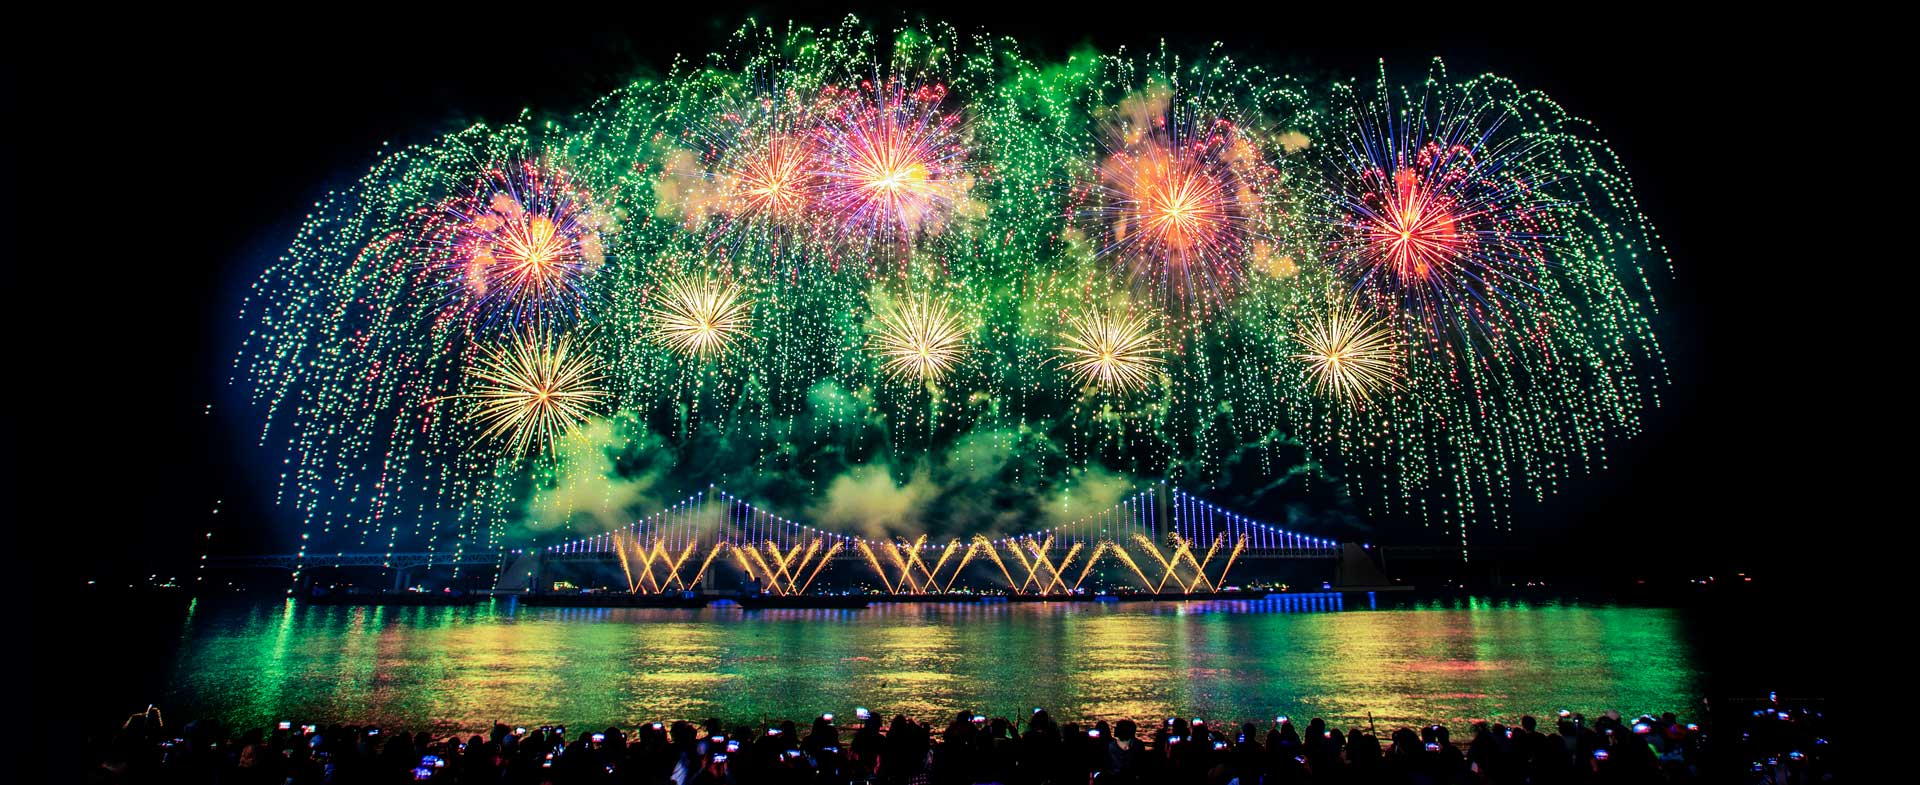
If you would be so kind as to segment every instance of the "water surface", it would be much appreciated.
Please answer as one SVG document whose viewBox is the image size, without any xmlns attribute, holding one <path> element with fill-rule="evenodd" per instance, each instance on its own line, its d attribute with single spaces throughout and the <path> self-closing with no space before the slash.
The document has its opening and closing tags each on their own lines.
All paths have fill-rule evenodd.
<svg viewBox="0 0 1920 785">
<path fill-rule="evenodd" d="M 1683 632 L 1683 612 L 1675 609 L 1490 602 L 1431 603 L 1395 610 L 1335 609 L 1337 597 L 1292 597 L 1268 602 L 943 605 L 879 605 L 860 611 L 529 608 L 502 600 L 467 608 L 339 607 L 277 602 L 190 606 L 158 685 L 170 711 L 253 727 L 280 720 L 372 722 L 395 728 L 472 731 L 494 723 L 630 726 L 658 718 L 803 719 L 826 710 L 849 716 L 855 706 L 927 718 L 966 709 L 1019 718 L 1037 704 L 1065 718 L 1198 716 L 1241 721 L 1284 715 L 1325 718 L 1342 727 L 1373 719 L 1381 726 L 1551 714 L 1555 709 L 1687 712 L 1701 696 L 1701 674 Z"/>
</svg>

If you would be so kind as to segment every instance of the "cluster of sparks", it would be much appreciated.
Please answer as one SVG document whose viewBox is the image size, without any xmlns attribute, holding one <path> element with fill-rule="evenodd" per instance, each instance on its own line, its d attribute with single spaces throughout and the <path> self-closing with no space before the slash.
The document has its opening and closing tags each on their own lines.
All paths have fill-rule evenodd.
<svg viewBox="0 0 1920 785">
<path fill-rule="evenodd" d="M 318 206 L 293 246 L 256 284 L 243 311 L 256 324 L 237 360 L 275 449 L 286 451 L 283 499 L 319 540 L 401 549 L 409 541 L 498 544 L 518 510 L 515 477 L 570 470 L 554 451 L 564 434 L 598 418 L 618 418 L 676 457 L 670 483 L 736 481 L 775 454 L 796 473 L 783 486 L 820 492 L 848 462 L 993 440 L 1050 439 L 1031 459 L 1051 478 L 1096 465 L 1203 485 L 1244 455 L 1277 475 L 1298 457 L 1246 434 L 1299 433 L 1311 460 L 1352 478 L 1374 511 L 1496 524 L 1515 493 L 1548 494 L 1565 475 L 1603 466 L 1606 440 L 1634 433 L 1665 380 L 1644 263 L 1664 263 L 1664 251 L 1633 200 L 1628 178 L 1598 135 L 1543 96 L 1493 76 L 1455 82 L 1437 70 L 1421 94 L 1297 80 L 1215 58 L 1111 54 L 1043 67 L 1002 39 L 963 37 L 947 28 L 903 30 L 889 53 L 852 22 L 835 31 L 753 29 L 733 54 L 618 93 L 567 123 L 478 128 L 388 154 L 357 184 Z M 716 443 L 740 455 L 693 461 Z M 697 474 L 723 462 L 729 477 Z"/>
</svg>

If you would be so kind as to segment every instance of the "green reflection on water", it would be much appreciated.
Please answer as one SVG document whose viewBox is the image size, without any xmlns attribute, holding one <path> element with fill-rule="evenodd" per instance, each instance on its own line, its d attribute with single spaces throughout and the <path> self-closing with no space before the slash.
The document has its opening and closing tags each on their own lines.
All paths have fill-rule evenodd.
<svg viewBox="0 0 1920 785">
<path fill-rule="evenodd" d="M 1369 711 L 1380 726 L 1547 714 L 1556 709 L 1684 712 L 1698 696 L 1700 675 L 1681 637 L 1677 610 L 1483 603 L 1398 610 L 1307 613 L 1267 612 L 1237 604 L 881 605 L 862 611 L 782 611 L 523 608 L 501 602 L 470 608 L 361 608 L 294 604 L 193 610 L 169 690 L 175 709 L 248 727 L 284 720 L 375 722 L 392 727 L 477 731 L 496 721 L 630 726 L 657 718 L 802 719 L 827 710 L 849 715 L 855 705 L 931 718 L 966 709 L 1019 718 L 1035 704 L 1068 718 L 1198 716 L 1239 721 L 1286 715 L 1324 717 L 1340 726 L 1364 722 Z"/>
</svg>

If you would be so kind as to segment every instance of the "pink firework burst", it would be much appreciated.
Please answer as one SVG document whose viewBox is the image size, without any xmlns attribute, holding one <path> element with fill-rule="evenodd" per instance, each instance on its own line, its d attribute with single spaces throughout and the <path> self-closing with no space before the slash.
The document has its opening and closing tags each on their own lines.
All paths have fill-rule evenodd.
<svg viewBox="0 0 1920 785">
<path fill-rule="evenodd" d="M 943 110 L 947 90 L 941 85 L 908 86 L 896 80 L 883 83 L 863 82 L 858 90 L 836 91 L 834 105 L 814 134 L 819 144 L 820 210 L 842 239 L 858 244 L 908 240 L 922 231 L 938 231 L 952 218 L 957 202 L 965 196 L 969 184 L 964 173 L 968 154 L 959 113 Z"/>
<path fill-rule="evenodd" d="M 440 249 L 432 265 L 449 273 L 445 282 L 457 288 L 460 300 L 488 323 L 503 321 L 515 325 L 573 313 L 577 308 L 585 279 L 605 261 L 599 234 L 601 219 L 590 207 L 587 199 L 565 172 L 531 162 L 518 162 L 483 170 L 466 193 L 450 201 L 438 217 L 429 242 Z"/>
</svg>

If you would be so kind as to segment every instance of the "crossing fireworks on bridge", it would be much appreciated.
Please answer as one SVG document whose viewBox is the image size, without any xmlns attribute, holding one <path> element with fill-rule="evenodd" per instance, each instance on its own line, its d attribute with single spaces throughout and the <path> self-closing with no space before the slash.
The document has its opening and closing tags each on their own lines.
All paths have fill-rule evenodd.
<svg viewBox="0 0 1920 785">
<path fill-rule="evenodd" d="M 1494 76 L 1457 79 L 1437 63 L 1416 93 L 1385 76 L 1324 84 L 1236 62 L 1225 51 L 1100 55 L 1037 63 L 1016 42 L 929 25 L 882 36 L 854 21 L 830 29 L 745 27 L 727 50 L 623 89 L 569 118 L 484 125 L 386 152 L 355 185 L 328 196 L 247 297 L 236 375 L 265 422 L 263 444 L 286 455 L 281 499 L 314 547 L 499 548 L 532 538 L 606 532 L 608 551 L 658 589 L 662 560 L 726 558 L 797 591 L 810 561 L 871 557 L 894 586 L 939 584 L 956 566 L 991 563 L 1053 586 L 1075 582 L 1058 548 L 1006 547 L 1011 518 L 1055 524 L 1115 503 L 1116 489 L 1167 479 L 1229 499 L 1333 486 L 1369 514 L 1407 516 L 1459 532 L 1504 525 L 1514 497 L 1547 495 L 1565 477 L 1602 466 L 1609 442 L 1634 434 L 1665 380 L 1648 279 L 1668 263 L 1618 161 L 1597 132 L 1544 96 Z M 630 522 L 711 482 L 796 507 L 785 512 L 846 531 L 773 551 L 745 539 L 732 554 L 644 536 Z M 1088 540 L 1070 561 L 1124 566 L 1142 582 L 1196 582 L 1186 558 L 1227 565 L 1237 540 L 1150 532 L 1152 553 L 1127 536 Z M 874 545 L 935 522 L 947 527 L 929 565 Z"/>
</svg>

